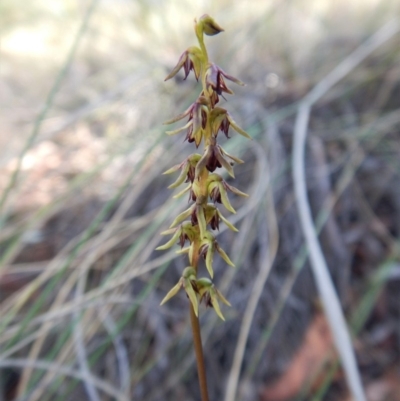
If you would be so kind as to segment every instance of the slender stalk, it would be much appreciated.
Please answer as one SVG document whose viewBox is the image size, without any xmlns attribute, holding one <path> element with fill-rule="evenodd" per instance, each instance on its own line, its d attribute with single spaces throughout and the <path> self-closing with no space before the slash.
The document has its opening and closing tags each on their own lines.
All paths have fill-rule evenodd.
<svg viewBox="0 0 400 401">
<path fill-rule="evenodd" d="M 192 304 L 190 301 L 190 316 L 193 339 L 195 353 L 197 365 L 199 384 L 201 393 L 201 397 L 202 401 L 209 401 L 208 392 L 206 373 L 201 336 L 201 332 L 200 328 L 199 319 L 196 315 Z M 193 257 L 191 261 L 191 265 L 195 268 L 197 274 L 198 266 L 199 254 L 198 250 L 199 246 L 199 241 L 195 240 L 193 245 L 195 249 L 193 253 Z"/>
<path fill-rule="evenodd" d="M 197 100 L 183 113 L 174 119 L 169 121 L 168 124 L 189 116 L 189 122 L 182 128 L 166 133 L 173 135 L 187 129 L 186 139 L 190 142 L 194 142 L 197 148 L 203 141 L 204 147 L 203 156 L 193 153 L 182 163 L 169 169 L 166 174 L 182 169 L 181 175 L 170 188 L 176 187 L 184 182 L 191 183 L 179 196 L 190 190 L 190 199 L 196 203 L 177 217 L 172 224 L 163 234 L 173 234 L 172 238 L 165 244 L 156 249 L 163 250 L 170 248 L 178 239 L 181 246 L 181 253 L 188 253 L 190 265 L 184 269 L 180 280 L 167 294 L 161 302 L 163 305 L 183 287 L 190 300 L 190 314 L 201 396 L 202 401 L 209 401 L 205 367 L 198 314 L 198 305 L 203 301 L 208 306 L 212 307 L 221 319 L 225 321 L 219 306 L 219 300 L 230 307 L 230 304 L 214 285 L 212 262 L 214 253 L 218 252 L 230 267 L 235 265 L 221 248 L 211 230 L 218 230 L 220 219 L 234 231 L 239 231 L 221 215 L 215 204 L 222 203 L 231 212 L 236 213 L 228 201 L 227 189 L 241 196 L 249 196 L 227 184 L 220 175 L 214 172 L 217 168 L 224 167 L 233 178 L 232 162 L 243 163 L 240 159 L 234 157 L 225 152 L 217 142 L 218 131 L 222 131 L 229 139 L 228 132 L 230 124 L 241 135 L 250 138 L 248 134 L 234 122 L 228 111 L 216 105 L 223 92 L 234 94 L 226 85 L 224 78 L 232 81 L 239 85 L 244 85 L 240 80 L 226 73 L 213 63 L 209 63 L 203 35 L 214 36 L 224 30 L 208 15 L 203 15 L 199 21 L 195 21 L 195 31 L 200 47 L 190 47 L 182 54 L 178 63 L 166 80 L 175 76 L 180 69 L 185 69 L 185 79 L 192 69 L 197 79 L 201 77 L 202 91 Z M 200 256 L 204 257 L 206 267 L 211 278 L 198 276 L 198 264 Z M 190 215 L 191 219 L 182 223 L 179 227 L 173 228 Z M 187 240 L 191 245 L 183 249 Z"/>
<path fill-rule="evenodd" d="M 194 345 L 195 352 L 197 364 L 198 374 L 201 396 L 202 401 L 209 401 L 207 384 L 206 373 L 205 365 L 204 360 L 200 329 L 199 320 L 194 311 L 192 303 L 188 303 L 190 304 L 190 314 Z"/>
</svg>

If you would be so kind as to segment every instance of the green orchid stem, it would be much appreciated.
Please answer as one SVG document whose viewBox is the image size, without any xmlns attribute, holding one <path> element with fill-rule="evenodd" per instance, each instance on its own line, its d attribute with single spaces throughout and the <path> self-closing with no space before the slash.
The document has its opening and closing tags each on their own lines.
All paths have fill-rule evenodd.
<svg viewBox="0 0 400 401">
<path fill-rule="evenodd" d="M 207 65 L 208 63 L 208 55 L 206 47 L 204 43 L 203 29 L 201 25 L 196 22 L 195 25 L 195 33 L 203 55 L 203 65 Z"/>
<path fill-rule="evenodd" d="M 202 343 L 201 338 L 201 333 L 200 329 L 199 320 L 195 313 L 193 306 L 191 302 L 189 302 L 190 308 L 190 314 L 194 345 L 195 352 L 197 363 L 198 375 L 202 401 L 209 401 L 207 382 L 205 365 L 204 360 Z"/>
</svg>

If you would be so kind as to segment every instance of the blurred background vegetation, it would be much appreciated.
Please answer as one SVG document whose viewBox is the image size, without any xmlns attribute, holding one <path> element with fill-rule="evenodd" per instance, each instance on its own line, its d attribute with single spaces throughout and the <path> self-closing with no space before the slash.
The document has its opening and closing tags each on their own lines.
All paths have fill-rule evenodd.
<svg viewBox="0 0 400 401">
<path fill-rule="evenodd" d="M 173 253 L 153 251 L 163 238 L 158 235 L 187 202 L 171 200 L 171 177 L 160 174 L 194 150 L 178 137 L 165 137 L 162 122 L 186 109 L 200 91 L 192 76 L 184 82 L 181 75 L 165 84 L 164 79 L 185 49 L 194 44 L 193 19 L 208 12 L 226 31 L 207 40 L 211 60 L 246 83 L 225 105 L 254 139 L 251 143 L 233 135 L 223 146 L 247 162 L 237 167 L 235 186 L 250 194 L 250 200 L 232 199 L 238 213 L 230 219 L 241 229 L 238 235 L 221 230 L 218 239 L 235 263 L 235 270 L 216 263 L 216 278 L 233 307 L 224 309 L 225 324 L 203 308 L 201 317 L 211 400 L 224 399 L 229 375 L 238 368 L 237 401 L 350 400 L 309 268 L 293 192 L 291 157 L 294 121 L 299 100 L 326 75 L 379 28 L 400 13 L 400 1 L 330 0 L 217 1 L 157 0 L 1 0 L 0 13 L 0 400 L 91 400 L 200 400 L 185 296 L 181 294 L 162 307 L 158 305 L 168 289 L 178 280 L 186 259 Z M 399 400 L 400 364 L 399 240 L 400 230 L 400 35 L 386 42 L 326 95 L 312 110 L 306 157 L 308 193 L 324 253 L 352 331 L 357 358 L 369 401 Z M 271 269 L 257 303 L 239 366 L 232 365 L 243 320 L 255 283 Z"/>
</svg>

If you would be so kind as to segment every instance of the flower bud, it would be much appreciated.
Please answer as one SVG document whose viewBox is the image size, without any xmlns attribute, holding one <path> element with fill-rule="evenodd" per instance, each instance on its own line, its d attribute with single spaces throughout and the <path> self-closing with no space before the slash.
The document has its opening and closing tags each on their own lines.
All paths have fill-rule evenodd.
<svg viewBox="0 0 400 401">
<path fill-rule="evenodd" d="M 209 16 L 210 15 L 204 14 L 200 19 L 198 23 L 203 29 L 202 29 L 205 34 L 209 36 L 213 36 L 219 33 L 224 31 L 224 29 L 219 26 L 214 19 Z"/>
</svg>

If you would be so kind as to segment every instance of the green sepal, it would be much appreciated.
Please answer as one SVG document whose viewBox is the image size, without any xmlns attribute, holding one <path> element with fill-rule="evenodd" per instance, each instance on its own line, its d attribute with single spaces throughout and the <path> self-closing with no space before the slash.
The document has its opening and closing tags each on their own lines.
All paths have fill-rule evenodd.
<svg viewBox="0 0 400 401">
<path fill-rule="evenodd" d="M 234 130 L 243 136 L 249 139 L 252 139 L 249 134 L 245 131 L 239 126 L 237 124 L 233 119 L 229 113 L 227 113 L 227 118 Z"/>
<path fill-rule="evenodd" d="M 223 249 L 217 244 L 215 246 L 217 251 L 227 264 L 233 267 L 235 267 L 234 263 L 233 263 Z"/>
<path fill-rule="evenodd" d="M 233 169 L 231 165 L 225 158 L 221 152 L 216 152 L 216 157 L 217 159 L 224 168 L 226 169 L 230 176 L 234 178 L 235 177 L 234 174 Z"/>
<path fill-rule="evenodd" d="M 192 123 L 192 121 L 189 121 L 186 125 L 182 127 L 172 131 L 166 131 L 166 134 L 171 136 L 174 135 L 178 134 L 178 133 L 183 131 L 189 127 Z"/>
<path fill-rule="evenodd" d="M 182 166 L 182 162 L 181 164 L 178 164 L 174 166 L 162 173 L 164 175 L 170 174 L 175 172 L 179 170 Z"/>
<path fill-rule="evenodd" d="M 171 224 L 170 227 L 171 228 L 175 227 L 176 226 L 183 221 L 192 214 L 194 207 L 195 206 L 191 206 L 183 212 L 178 215 Z"/>
<path fill-rule="evenodd" d="M 178 228 L 170 240 L 166 243 L 156 248 L 156 250 L 165 250 L 171 247 L 175 244 L 182 232 L 182 228 Z"/>
<path fill-rule="evenodd" d="M 188 171 L 189 171 L 190 166 L 189 163 L 186 162 L 184 167 L 181 172 L 176 181 L 168 186 L 169 189 L 172 189 L 177 187 L 183 183 L 186 180 Z"/>
<path fill-rule="evenodd" d="M 197 196 L 195 197 L 199 197 L 201 192 L 201 187 L 198 179 L 195 179 L 192 184 L 192 189 L 194 193 Z"/>
<path fill-rule="evenodd" d="M 221 69 L 220 70 L 221 72 L 224 77 L 229 80 L 240 86 L 245 86 L 245 85 L 242 81 L 235 77 L 231 75 L 226 73 L 226 72 Z"/>
<path fill-rule="evenodd" d="M 182 196 L 187 192 L 189 191 L 192 185 L 193 184 L 189 183 L 190 184 L 181 191 L 172 197 L 174 199 L 176 199 Z"/>
<path fill-rule="evenodd" d="M 190 247 L 191 246 L 180 249 L 175 252 L 177 254 L 182 254 L 189 253 L 190 249 Z"/>
<path fill-rule="evenodd" d="M 211 303 L 217 315 L 224 321 L 225 321 L 225 319 L 222 313 L 218 302 L 217 295 L 214 288 L 212 286 L 209 291 L 211 300 Z"/>
<path fill-rule="evenodd" d="M 182 119 L 187 116 L 190 112 L 192 108 L 193 105 L 191 105 L 191 106 L 184 111 L 184 112 L 173 118 L 163 123 L 163 125 L 168 125 L 176 122 Z"/>
<path fill-rule="evenodd" d="M 211 242 L 210 244 L 209 242 L 209 247 L 207 251 L 206 258 L 206 266 L 210 276 L 212 279 L 214 274 L 212 265 L 214 253 L 215 253 L 215 248 L 213 242 Z"/>
<path fill-rule="evenodd" d="M 219 186 L 221 197 L 222 204 L 224 205 L 227 210 L 234 214 L 236 214 L 236 212 L 235 210 L 230 203 L 228 198 L 227 193 L 222 183 L 220 183 Z"/>
<path fill-rule="evenodd" d="M 194 251 L 193 243 L 189 248 L 188 257 L 191 264 L 193 261 L 193 249 Z"/>
<path fill-rule="evenodd" d="M 199 76 L 200 76 L 201 70 L 202 59 L 204 58 L 201 50 L 197 48 L 199 52 L 199 54 L 194 56 L 195 57 L 191 57 L 191 61 L 193 62 L 193 68 L 196 79 L 198 80 Z"/>
<path fill-rule="evenodd" d="M 193 68 L 196 79 L 198 80 L 199 77 L 201 72 L 201 67 L 202 61 L 204 58 L 202 50 L 198 47 L 196 46 L 192 46 L 188 48 L 189 56 L 193 64 Z"/>
<path fill-rule="evenodd" d="M 182 286 L 182 279 L 180 279 L 176 285 L 171 289 L 163 299 L 160 304 L 161 305 L 165 304 L 167 301 L 177 294 Z"/>
<path fill-rule="evenodd" d="M 218 298 L 225 304 L 228 306 L 231 306 L 230 302 L 226 299 L 218 289 L 214 287 L 214 289 Z"/>
<path fill-rule="evenodd" d="M 184 279 L 183 284 L 185 290 L 192 304 L 196 316 L 198 316 L 198 303 L 197 296 L 195 292 L 189 279 Z"/>
<path fill-rule="evenodd" d="M 206 222 L 205 218 L 204 211 L 203 207 L 200 205 L 196 205 L 196 211 L 199 229 L 200 231 L 200 239 L 203 239 L 205 236 L 207 230 L 206 227 Z"/>
<path fill-rule="evenodd" d="M 209 151 L 210 147 L 208 146 L 206 146 L 204 150 L 204 152 L 201 158 L 198 162 L 195 168 L 195 177 L 198 178 L 207 164 L 209 157 Z"/>
<path fill-rule="evenodd" d="M 232 155 L 227 152 L 221 147 L 220 146 L 221 153 L 234 161 L 238 164 L 243 164 L 244 162 L 244 161 Z"/>
<path fill-rule="evenodd" d="M 225 224 L 228 228 L 235 232 L 238 232 L 239 230 L 225 218 L 219 210 L 217 210 L 218 215 L 220 218 Z"/>
<path fill-rule="evenodd" d="M 160 235 L 169 235 L 173 234 L 176 230 L 176 228 L 170 228 L 160 233 Z"/>
<path fill-rule="evenodd" d="M 249 195 L 241 191 L 235 187 L 232 186 L 228 184 L 225 184 L 228 189 L 232 192 L 239 196 L 245 197 L 249 197 Z"/>
<path fill-rule="evenodd" d="M 198 129 L 193 131 L 195 133 L 193 134 L 196 146 L 198 148 L 201 143 L 201 141 L 203 136 L 204 130 L 201 128 Z"/>
<path fill-rule="evenodd" d="M 212 278 L 214 273 L 213 271 L 212 264 L 213 256 L 215 252 L 215 242 L 216 244 L 215 237 L 208 231 L 207 231 L 200 245 L 200 249 L 204 248 L 202 247 L 207 247 L 206 251 L 206 256 L 205 260 L 207 269 L 211 278 Z"/>
</svg>

